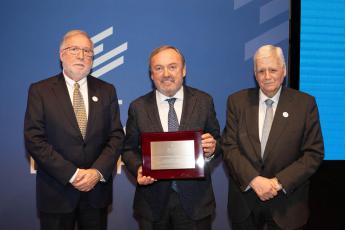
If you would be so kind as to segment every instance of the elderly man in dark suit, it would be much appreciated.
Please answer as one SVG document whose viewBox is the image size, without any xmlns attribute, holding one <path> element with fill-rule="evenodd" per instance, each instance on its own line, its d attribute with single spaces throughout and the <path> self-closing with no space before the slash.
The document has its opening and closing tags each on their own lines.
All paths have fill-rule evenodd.
<svg viewBox="0 0 345 230">
<path fill-rule="evenodd" d="M 281 86 L 286 74 L 286 68 L 283 53 L 281 48 L 270 45 L 260 47 L 254 57 L 254 67 L 256 80 L 260 88 L 243 90 L 229 96 L 227 104 L 227 120 L 222 139 L 224 160 L 229 169 L 229 186 L 228 207 L 234 230 L 262 229 L 265 225 L 270 229 L 302 229 L 307 222 L 308 216 L 308 201 L 309 179 L 318 168 L 324 157 L 324 148 L 317 106 L 314 98 L 304 93 Z"/>
<path fill-rule="evenodd" d="M 185 58 L 177 48 L 170 46 L 162 46 L 152 52 L 150 58 L 150 70 L 151 78 L 156 89 L 132 102 L 129 108 L 123 156 L 123 160 L 129 170 L 137 179 L 137 185 L 134 200 L 134 211 L 139 220 L 140 229 L 211 229 L 211 217 L 215 210 L 215 203 L 210 174 L 210 164 L 215 155 L 219 154 L 220 148 L 218 141 L 220 137 L 220 130 L 211 96 L 199 90 L 183 85 L 183 81 L 186 74 Z M 169 104 L 173 100 L 172 106 L 178 120 L 178 130 L 186 130 L 203 131 L 202 140 L 202 145 L 207 163 L 205 165 L 205 179 L 170 180 L 160 180 L 142 175 L 142 161 L 139 137 L 142 132 L 169 132 L 168 118 L 170 109 Z"/>
<path fill-rule="evenodd" d="M 38 167 L 36 180 L 37 198 L 37 204 L 40 216 L 41 229 L 54 230 L 74 230 L 76 221 L 80 229 L 106 229 L 108 205 L 112 202 L 112 185 L 114 168 L 119 155 L 124 135 L 119 116 L 119 108 L 115 88 L 110 84 L 89 75 L 93 60 L 93 43 L 85 32 L 78 30 L 72 30 L 65 35 L 60 46 L 60 58 L 63 69 L 61 74 L 36 83 L 30 86 L 24 127 L 25 142 L 28 152 L 34 159 Z"/>
</svg>

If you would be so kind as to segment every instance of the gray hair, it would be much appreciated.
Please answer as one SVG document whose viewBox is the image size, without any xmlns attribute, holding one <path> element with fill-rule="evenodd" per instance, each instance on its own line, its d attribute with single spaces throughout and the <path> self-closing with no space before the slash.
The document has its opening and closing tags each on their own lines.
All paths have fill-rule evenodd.
<svg viewBox="0 0 345 230">
<path fill-rule="evenodd" d="M 93 47 L 93 43 L 92 41 L 88 34 L 84 31 L 80 30 L 72 30 L 68 32 L 67 32 L 62 39 L 60 43 L 60 51 L 62 50 L 65 43 L 67 39 L 73 36 L 78 35 L 83 35 L 89 39 Z"/>
<path fill-rule="evenodd" d="M 257 57 L 263 52 L 271 53 L 275 53 L 279 60 L 282 65 L 282 67 L 286 67 L 284 55 L 282 49 L 280 47 L 271 45 L 263 45 L 265 46 L 261 46 L 255 53 L 253 57 L 254 69 L 255 72 L 256 70 L 256 65 Z"/>
</svg>

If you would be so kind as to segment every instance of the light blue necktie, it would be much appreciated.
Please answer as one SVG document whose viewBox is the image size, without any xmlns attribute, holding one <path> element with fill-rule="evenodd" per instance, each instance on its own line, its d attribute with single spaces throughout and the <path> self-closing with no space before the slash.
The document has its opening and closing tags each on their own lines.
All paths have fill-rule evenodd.
<svg viewBox="0 0 345 230">
<path fill-rule="evenodd" d="M 265 100 L 266 108 L 266 112 L 263 127 L 262 131 L 261 144 L 261 156 L 263 159 L 265 149 L 268 139 L 269 135 L 273 120 L 273 110 L 272 105 L 274 102 L 274 101 L 270 99 L 266 99 L 268 100 Z"/>
<path fill-rule="evenodd" d="M 168 132 L 178 131 L 179 127 L 178 119 L 177 116 L 176 112 L 174 108 L 174 104 L 176 100 L 176 98 L 165 99 L 169 104 L 168 121 Z M 173 180 L 171 186 L 171 187 L 174 191 L 178 192 L 178 189 L 177 184 L 175 180 Z"/>
</svg>

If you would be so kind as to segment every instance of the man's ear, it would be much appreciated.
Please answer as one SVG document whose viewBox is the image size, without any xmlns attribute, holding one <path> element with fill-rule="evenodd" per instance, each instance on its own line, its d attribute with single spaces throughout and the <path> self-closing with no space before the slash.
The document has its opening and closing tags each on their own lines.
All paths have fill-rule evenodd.
<svg viewBox="0 0 345 230">
<path fill-rule="evenodd" d="M 60 60 L 62 63 L 63 55 L 63 51 L 60 50 L 59 53 Z"/>
</svg>

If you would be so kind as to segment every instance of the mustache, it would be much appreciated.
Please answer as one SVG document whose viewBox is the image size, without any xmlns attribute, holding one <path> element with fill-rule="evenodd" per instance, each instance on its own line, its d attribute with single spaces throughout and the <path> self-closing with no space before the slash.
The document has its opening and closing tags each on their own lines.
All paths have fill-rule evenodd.
<svg viewBox="0 0 345 230">
<path fill-rule="evenodd" d="M 72 65 L 80 65 L 85 66 L 85 64 L 83 63 L 75 63 Z"/>
<path fill-rule="evenodd" d="M 172 77 L 170 76 L 166 76 L 164 77 L 159 81 L 162 82 L 167 82 L 165 81 L 175 82 L 175 79 Z"/>
</svg>

